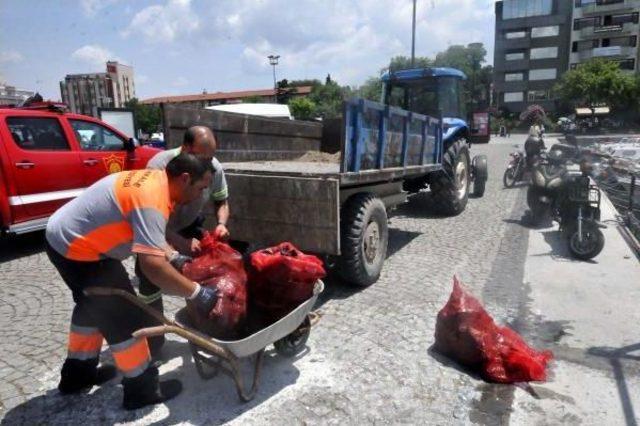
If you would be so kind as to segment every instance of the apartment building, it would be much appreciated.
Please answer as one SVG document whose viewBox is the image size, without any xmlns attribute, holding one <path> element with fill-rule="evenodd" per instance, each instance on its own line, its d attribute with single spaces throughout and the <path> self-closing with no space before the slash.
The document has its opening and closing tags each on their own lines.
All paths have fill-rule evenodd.
<svg viewBox="0 0 640 426">
<path fill-rule="evenodd" d="M 504 107 L 513 112 L 519 113 L 532 104 L 539 104 L 549 111 L 554 111 L 556 107 L 554 98 L 551 90 L 559 78 L 569 67 L 569 54 L 572 23 L 573 0 L 505 0 L 496 2 L 495 9 L 496 19 L 494 61 L 494 87 L 495 103 L 499 108 Z"/>
<path fill-rule="evenodd" d="M 33 91 L 19 89 L 14 86 L 8 85 L 4 83 L 0 83 L 0 106 L 19 105 L 28 98 L 34 95 Z"/>
<path fill-rule="evenodd" d="M 106 72 L 98 73 L 72 74 L 66 75 L 65 79 L 60 82 L 60 87 L 62 99 L 72 112 L 81 114 L 97 116 L 97 108 L 124 108 L 126 102 L 135 97 L 134 75 L 132 67 L 109 60 L 106 64 Z"/>
<path fill-rule="evenodd" d="M 638 63 L 640 59 L 638 44 L 638 37 L 640 33 L 640 0 L 574 0 L 574 5 L 571 38 L 570 68 L 574 68 L 594 57 L 602 57 L 619 63 L 621 69 L 630 72 L 637 72 L 640 68 Z"/>
</svg>

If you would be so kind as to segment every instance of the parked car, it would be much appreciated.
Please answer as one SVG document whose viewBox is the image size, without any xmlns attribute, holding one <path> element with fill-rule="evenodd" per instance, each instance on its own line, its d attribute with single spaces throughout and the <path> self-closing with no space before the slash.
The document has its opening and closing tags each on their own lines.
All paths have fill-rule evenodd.
<svg viewBox="0 0 640 426">
<path fill-rule="evenodd" d="M 134 139 L 129 138 L 111 126 L 95 118 L 66 112 L 65 105 L 48 102 L 40 102 L 27 107 L 17 108 L 6 107 L 0 108 L 0 208 L 0 232 L 19 234 L 44 229 L 50 215 L 61 206 L 78 195 L 87 187 L 108 174 L 126 170 L 144 168 L 149 159 L 160 150 L 147 147 L 137 147 Z"/>
</svg>

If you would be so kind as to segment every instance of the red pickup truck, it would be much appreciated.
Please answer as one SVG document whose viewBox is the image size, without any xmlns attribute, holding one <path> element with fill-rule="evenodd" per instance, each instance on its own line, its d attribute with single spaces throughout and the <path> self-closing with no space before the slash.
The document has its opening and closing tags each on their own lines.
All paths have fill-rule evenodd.
<svg viewBox="0 0 640 426">
<path fill-rule="evenodd" d="M 151 157 L 160 150 L 152 148 L 135 146 L 134 141 L 112 127 L 95 118 L 66 112 L 63 105 L 45 102 L 22 108 L 0 108 L 0 232 L 20 234 L 45 228 L 49 216 L 62 205 L 79 194 L 87 187 L 108 174 L 124 170 L 144 168 Z"/>
</svg>

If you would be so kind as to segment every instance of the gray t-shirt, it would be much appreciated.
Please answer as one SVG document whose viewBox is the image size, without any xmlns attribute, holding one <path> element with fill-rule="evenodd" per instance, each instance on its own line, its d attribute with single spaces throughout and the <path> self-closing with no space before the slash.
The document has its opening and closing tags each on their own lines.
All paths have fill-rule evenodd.
<svg viewBox="0 0 640 426">
<path fill-rule="evenodd" d="M 196 220 L 210 200 L 216 202 L 225 201 L 228 197 L 228 192 L 227 185 L 223 169 L 221 164 L 216 158 L 212 158 L 212 164 L 215 171 L 212 180 L 212 184 L 207 190 L 203 191 L 203 197 L 187 204 L 180 205 L 176 205 L 174 210 L 170 216 L 167 227 L 174 231 L 178 231 L 190 225 Z M 181 151 L 181 147 L 164 151 L 157 154 L 148 161 L 147 168 L 152 169 L 165 169 L 167 165 L 171 160 L 179 155 Z"/>
</svg>

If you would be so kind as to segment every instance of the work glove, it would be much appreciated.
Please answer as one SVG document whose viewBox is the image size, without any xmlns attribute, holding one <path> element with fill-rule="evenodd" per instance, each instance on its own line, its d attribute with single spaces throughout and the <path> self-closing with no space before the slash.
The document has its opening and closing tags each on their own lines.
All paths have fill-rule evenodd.
<svg viewBox="0 0 640 426">
<path fill-rule="evenodd" d="M 170 264 L 171 264 L 176 270 L 181 271 L 185 264 L 192 261 L 193 259 L 192 257 L 180 254 L 180 253 L 176 251 L 174 252 L 173 252 L 169 259 Z"/>
<path fill-rule="evenodd" d="M 217 288 L 211 287 L 206 287 L 200 284 L 200 288 L 194 297 L 190 299 L 195 306 L 198 312 L 203 316 L 208 316 L 210 312 L 218 301 L 219 293 Z"/>
</svg>

